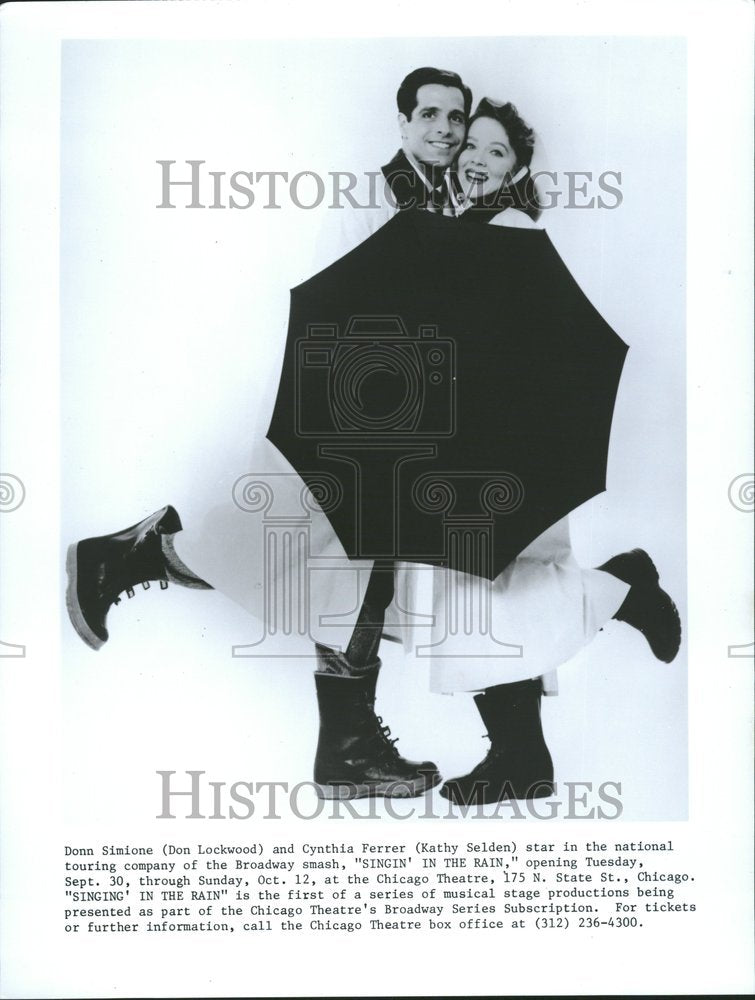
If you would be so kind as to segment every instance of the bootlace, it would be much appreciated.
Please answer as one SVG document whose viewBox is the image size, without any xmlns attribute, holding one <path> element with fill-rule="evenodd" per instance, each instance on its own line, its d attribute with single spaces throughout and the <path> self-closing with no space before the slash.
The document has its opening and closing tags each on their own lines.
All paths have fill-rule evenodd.
<svg viewBox="0 0 755 1000">
<path fill-rule="evenodd" d="M 131 587 L 127 587 L 125 590 L 120 592 L 121 594 L 125 592 L 129 600 L 135 596 L 135 590 Z M 168 582 L 164 580 L 159 580 L 161 590 L 168 589 Z M 142 586 L 145 590 L 150 589 L 150 581 L 143 581 Z M 122 599 L 120 594 L 114 599 L 113 604 L 116 605 L 120 604 Z"/>
<path fill-rule="evenodd" d="M 395 745 L 398 741 L 398 738 L 391 738 L 391 731 L 389 726 L 384 724 L 384 721 L 381 716 L 376 716 L 377 728 L 375 735 L 377 741 L 379 741 L 381 749 L 387 756 L 399 758 L 400 754 Z"/>
</svg>

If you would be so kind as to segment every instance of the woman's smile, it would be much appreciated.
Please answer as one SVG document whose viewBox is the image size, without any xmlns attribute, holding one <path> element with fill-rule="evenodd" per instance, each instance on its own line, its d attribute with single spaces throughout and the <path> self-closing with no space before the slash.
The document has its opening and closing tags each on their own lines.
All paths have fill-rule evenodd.
<svg viewBox="0 0 755 1000">
<path fill-rule="evenodd" d="M 467 168 L 464 172 L 464 176 L 470 184 L 478 184 L 485 183 L 488 179 L 488 173 L 484 171 L 472 168 Z"/>
<path fill-rule="evenodd" d="M 492 118 L 482 117 L 472 122 L 466 141 L 458 158 L 458 173 L 468 197 L 480 197 L 493 194 L 509 181 L 517 166 L 517 158 L 511 146 L 508 134 L 503 126 Z"/>
</svg>

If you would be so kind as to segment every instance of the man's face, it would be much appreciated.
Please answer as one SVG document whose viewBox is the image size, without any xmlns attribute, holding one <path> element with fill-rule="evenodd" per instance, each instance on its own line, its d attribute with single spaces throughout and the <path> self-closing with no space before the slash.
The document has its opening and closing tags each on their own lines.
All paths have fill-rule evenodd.
<svg viewBox="0 0 755 1000">
<path fill-rule="evenodd" d="M 409 120 L 402 112 L 398 117 L 404 151 L 411 154 L 417 161 L 434 166 L 446 167 L 451 163 L 465 138 L 466 120 L 463 93 L 457 88 L 434 84 L 426 84 L 417 89 L 417 104 Z"/>
</svg>

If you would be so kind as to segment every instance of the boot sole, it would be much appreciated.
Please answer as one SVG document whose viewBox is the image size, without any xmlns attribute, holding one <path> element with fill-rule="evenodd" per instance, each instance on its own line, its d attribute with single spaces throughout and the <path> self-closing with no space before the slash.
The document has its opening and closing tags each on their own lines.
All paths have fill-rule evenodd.
<svg viewBox="0 0 755 1000">
<path fill-rule="evenodd" d="M 88 625 L 81 609 L 77 594 L 78 560 L 77 556 L 78 548 L 78 542 L 69 546 L 67 551 L 66 568 L 68 580 L 66 594 L 66 605 L 70 621 L 79 637 L 91 648 L 96 651 L 102 647 L 105 641 L 96 635 Z"/>
<path fill-rule="evenodd" d="M 494 804 L 506 801 L 527 801 L 549 797 L 555 794 L 555 785 L 551 782 L 542 781 L 534 783 L 520 795 L 520 789 L 503 789 L 501 794 L 492 793 L 488 798 L 485 788 L 480 789 L 475 795 L 471 789 L 467 796 L 462 795 L 448 783 L 440 789 L 440 795 L 455 805 L 465 807 Z"/>
<path fill-rule="evenodd" d="M 314 783 L 318 798 L 325 800 L 348 800 L 371 797 L 402 798 L 408 798 L 420 796 L 440 783 L 442 777 L 436 773 L 430 780 L 422 778 L 411 781 L 397 781 L 366 784 L 347 783 L 328 785 Z"/>
</svg>

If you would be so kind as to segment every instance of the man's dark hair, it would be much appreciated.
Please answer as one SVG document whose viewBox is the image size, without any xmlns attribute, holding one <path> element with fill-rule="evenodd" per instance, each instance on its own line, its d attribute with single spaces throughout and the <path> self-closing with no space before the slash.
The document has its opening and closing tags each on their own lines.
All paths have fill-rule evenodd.
<svg viewBox="0 0 755 1000">
<path fill-rule="evenodd" d="M 413 112 L 417 105 L 417 92 L 420 87 L 429 84 L 435 84 L 460 90 L 463 96 L 465 116 L 469 117 L 472 101 L 472 93 L 470 88 L 465 85 L 458 74 L 432 67 L 421 67 L 408 74 L 400 85 L 397 94 L 397 100 L 398 110 L 405 115 L 407 119 L 411 119 Z"/>
</svg>

